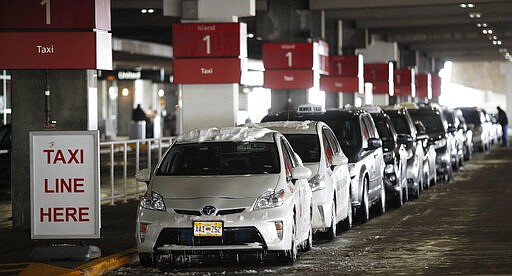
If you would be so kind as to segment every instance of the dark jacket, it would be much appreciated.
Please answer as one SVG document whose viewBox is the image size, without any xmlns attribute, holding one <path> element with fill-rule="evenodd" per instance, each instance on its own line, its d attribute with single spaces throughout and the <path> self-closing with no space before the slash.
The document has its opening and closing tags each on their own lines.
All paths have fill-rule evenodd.
<svg viewBox="0 0 512 276">
<path fill-rule="evenodd" d="M 503 109 L 502 109 L 498 107 L 498 123 L 502 125 L 502 126 L 507 125 L 508 125 L 508 119 L 506 114 Z"/>
</svg>

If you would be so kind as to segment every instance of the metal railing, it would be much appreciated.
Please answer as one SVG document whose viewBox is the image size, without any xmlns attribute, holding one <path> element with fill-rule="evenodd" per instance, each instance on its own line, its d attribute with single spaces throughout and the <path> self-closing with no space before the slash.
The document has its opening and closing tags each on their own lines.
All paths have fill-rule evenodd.
<svg viewBox="0 0 512 276">
<path fill-rule="evenodd" d="M 109 201 L 111 205 L 115 205 L 116 200 L 121 200 L 125 202 L 130 198 L 136 198 L 143 192 L 146 184 L 142 184 L 143 188 L 140 187 L 141 183 L 137 182 L 134 177 L 136 172 L 143 168 L 148 168 L 153 169 L 157 161 L 161 159 L 164 150 L 170 146 L 176 137 L 163 137 L 161 138 L 100 142 L 100 176 L 101 202 L 104 203 Z M 153 156 L 155 150 L 157 154 L 157 159 Z"/>
</svg>

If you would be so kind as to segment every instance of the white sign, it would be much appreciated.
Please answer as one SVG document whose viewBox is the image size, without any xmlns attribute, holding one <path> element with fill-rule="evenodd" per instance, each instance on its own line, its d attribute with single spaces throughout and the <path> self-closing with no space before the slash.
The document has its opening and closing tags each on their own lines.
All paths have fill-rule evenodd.
<svg viewBox="0 0 512 276">
<path fill-rule="evenodd" d="M 31 205 L 31 239 L 63 239 L 100 238 L 101 219 L 100 214 L 99 151 L 99 140 L 98 131 L 47 131 L 43 132 L 30 132 Z"/>
</svg>

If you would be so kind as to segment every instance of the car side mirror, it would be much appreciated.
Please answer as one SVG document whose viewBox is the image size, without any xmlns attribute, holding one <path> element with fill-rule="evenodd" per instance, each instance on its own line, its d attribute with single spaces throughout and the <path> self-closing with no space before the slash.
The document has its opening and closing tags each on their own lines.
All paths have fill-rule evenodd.
<svg viewBox="0 0 512 276">
<path fill-rule="evenodd" d="M 332 166 L 336 166 L 347 165 L 348 163 L 348 159 L 345 155 L 337 154 L 332 156 Z"/>
<path fill-rule="evenodd" d="M 368 149 L 370 150 L 377 149 L 381 147 L 382 147 L 382 140 L 379 138 L 369 138 L 368 141 Z"/>
<path fill-rule="evenodd" d="M 300 179 L 308 179 L 310 178 L 312 173 L 310 169 L 306 167 L 302 166 L 297 166 L 299 167 L 292 168 L 291 175 L 293 180 Z"/>
<path fill-rule="evenodd" d="M 140 182 L 144 182 L 149 185 L 151 178 L 151 173 L 150 169 L 146 168 L 145 169 L 139 170 L 135 175 L 135 179 Z"/>
<path fill-rule="evenodd" d="M 407 144 L 413 142 L 413 138 L 412 135 L 408 134 L 398 134 L 397 137 L 397 142 L 400 144 Z"/>
</svg>

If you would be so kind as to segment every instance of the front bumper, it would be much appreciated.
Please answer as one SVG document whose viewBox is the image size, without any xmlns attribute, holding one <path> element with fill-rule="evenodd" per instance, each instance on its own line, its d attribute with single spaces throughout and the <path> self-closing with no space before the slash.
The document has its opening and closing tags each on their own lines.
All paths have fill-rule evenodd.
<svg viewBox="0 0 512 276">
<path fill-rule="evenodd" d="M 331 226 L 331 214 L 332 210 L 333 194 L 327 188 L 322 190 L 317 190 L 312 193 L 313 212 L 312 221 L 312 227 L 314 232 L 319 231 L 324 231 Z"/>
<path fill-rule="evenodd" d="M 288 202 L 279 207 L 253 211 L 247 208 L 240 213 L 217 216 L 179 214 L 168 206 L 167 211 L 158 211 L 139 208 L 138 217 L 136 225 L 136 240 L 139 253 L 148 253 L 159 252 L 164 253 L 183 252 L 195 253 L 215 250 L 216 251 L 244 251 L 289 250 L 291 242 L 293 218 L 291 203 Z M 193 221 L 223 221 L 223 232 L 222 237 L 193 237 Z M 278 224 L 282 224 L 282 234 L 280 235 L 278 229 Z M 144 232 L 140 231 L 145 228 Z"/>
</svg>

